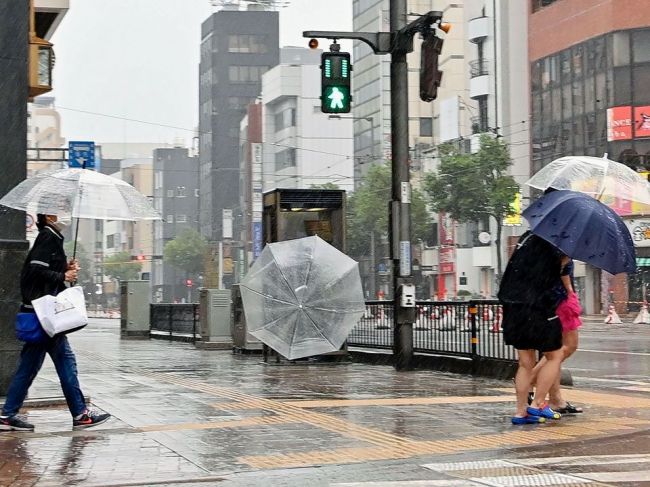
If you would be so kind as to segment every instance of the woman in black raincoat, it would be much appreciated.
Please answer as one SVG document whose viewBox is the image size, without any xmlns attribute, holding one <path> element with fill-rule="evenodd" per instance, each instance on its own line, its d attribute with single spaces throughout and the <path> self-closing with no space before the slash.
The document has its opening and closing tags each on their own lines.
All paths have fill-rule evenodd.
<svg viewBox="0 0 650 487">
<path fill-rule="evenodd" d="M 503 334 L 505 343 L 518 349 L 519 365 L 515 380 L 517 400 L 516 412 L 512 419 L 512 424 L 526 424 L 544 422 L 548 419 L 560 419 L 560 414 L 554 411 L 544 403 L 547 394 L 559 374 L 564 355 L 562 351 L 562 326 L 555 313 L 557 302 L 557 286 L 562 285 L 561 272 L 568 258 L 548 242 L 527 231 L 520 239 L 509 261 L 501 281 L 498 297 L 503 306 Z M 537 371 L 536 391 L 532 403 L 528 406 L 527 397 L 530 389 L 539 350 L 547 360 Z"/>
</svg>

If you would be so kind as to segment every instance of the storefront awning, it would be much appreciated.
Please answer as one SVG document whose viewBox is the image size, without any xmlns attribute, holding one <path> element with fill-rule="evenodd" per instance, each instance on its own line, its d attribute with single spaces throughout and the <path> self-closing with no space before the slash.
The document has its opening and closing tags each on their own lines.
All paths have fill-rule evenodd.
<svg viewBox="0 0 650 487">
<path fill-rule="evenodd" d="M 637 267 L 650 267 L 650 257 L 637 257 L 636 260 Z"/>
</svg>

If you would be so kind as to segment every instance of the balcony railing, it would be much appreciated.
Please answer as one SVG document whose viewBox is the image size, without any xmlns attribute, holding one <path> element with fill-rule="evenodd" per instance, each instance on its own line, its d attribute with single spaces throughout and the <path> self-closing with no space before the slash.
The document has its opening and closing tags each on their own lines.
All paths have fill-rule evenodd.
<svg viewBox="0 0 650 487">
<path fill-rule="evenodd" d="M 488 61 L 483 59 L 484 60 L 474 60 L 469 63 L 470 69 L 470 77 L 475 78 L 481 76 L 488 75 Z"/>
</svg>

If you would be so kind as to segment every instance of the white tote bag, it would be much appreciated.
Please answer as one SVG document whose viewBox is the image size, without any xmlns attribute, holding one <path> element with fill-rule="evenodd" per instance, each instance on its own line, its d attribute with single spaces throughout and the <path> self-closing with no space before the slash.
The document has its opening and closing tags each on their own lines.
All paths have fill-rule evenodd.
<svg viewBox="0 0 650 487">
<path fill-rule="evenodd" d="M 32 305 L 45 332 L 51 337 L 57 334 L 64 333 L 68 333 L 82 328 L 87 325 L 88 320 L 83 289 L 81 286 L 74 286 L 63 291 L 56 296 L 47 295 L 32 301 Z"/>
</svg>

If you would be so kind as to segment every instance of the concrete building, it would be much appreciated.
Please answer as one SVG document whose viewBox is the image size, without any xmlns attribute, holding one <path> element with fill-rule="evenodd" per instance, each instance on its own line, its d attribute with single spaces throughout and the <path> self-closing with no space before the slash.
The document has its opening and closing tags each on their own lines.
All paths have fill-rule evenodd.
<svg viewBox="0 0 650 487">
<path fill-rule="evenodd" d="M 201 184 L 200 188 L 201 232 L 210 240 L 215 242 L 223 239 L 222 216 L 223 209 L 232 209 L 239 203 L 239 135 L 240 123 L 247 106 L 259 96 L 263 74 L 279 62 L 279 12 L 265 11 L 262 6 L 249 5 L 247 10 L 239 10 L 238 5 L 228 5 L 207 19 L 202 26 L 199 99 L 199 143 Z"/>
<path fill-rule="evenodd" d="M 320 111 L 320 50 L 311 50 L 299 47 L 286 47 L 281 49 L 281 63 L 263 75 L 261 98 L 258 103 L 250 105 L 246 115 L 240 124 L 240 197 L 239 210 L 234 216 L 237 235 L 244 257 L 237 257 L 235 262 L 246 262 L 235 270 L 250 264 L 262 249 L 262 194 L 276 188 L 309 188 L 329 183 L 349 191 L 353 190 L 353 145 L 351 116 L 330 117 Z"/>
<path fill-rule="evenodd" d="M 156 149 L 153 153 L 153 198 L 154 206 L 160 213 L 164 220 L 153 221 L 153 241 L 151 259 L 152 302 L 172 302 L 187 298 L 187 288 L 184 281 L 188 278 L 195 279 L 199 276 L 190 276 L 163 261 L 164 245 L 186 229 L 199 230 L 199 162 L 197 157 L 191 156 L 187 148 L 174 148 Z"/>
<path fill-rule="evenodd" d="M 638 170 L 650 170 L 650 94 L 647 89 L 650 78 L 650 3 L 627 0 L 606 0 L 595 4 L 586 0 L 533 0 L 530 5 L 529 18 L 530 102 L 532 109 L 532 172 L 536 171 L 554 159 L 567 155 L 590 155 L 599 157 L 605 154 Z M 650 226 L 650 220 L 643 216 L 648 210 L 629 202 L 613 201 L 612 205 L 619 214 L 624 215 L 635 241 L 640 272 L 630 277 L 623 275 L 613 277 L 588 266 L 577 267 L 577 283 L 586 312 L 600 312 L 612 301 L 616 303 L 620 313 L 629 310 L 637 310 L 644 297 L 644 287 L 650 277 L 650 240 L 644 237 L 644 229 Z"/>
<path fill-rule="evenodd" d="M 528 177 L 530 167 L 528 86 L 526 2 L 507 0 L 474 1 L 409 1 L 408 10 L 413 12 L 442 11 L 444 20 L 452 24 L 452 29 L 444 38 L 444 48 L 438 64 L 444 75 L 437 99 L 432 103 L 420 102 L 419 95 L 420 42 L 416 39 L 414 52 L 409 55 L 409 142 L 412 156 L 411 179 L 416 188 L 426 173 L 436 169 L 439 161 L 434 147 L 443 142 L 453 142 L 467 152 L 477 151 L 480 134 L 486 133 L 503 138 L 510 146 L 513 163 L 511 173 L 521 185 Z M 420 285 L 427 288 L 421 296 L 453 297 L 461 290 L 477 295 L 495 295 L 497 258 L 494 242 L 495 222 L 488 221 L 459 225 L 443 215 L 437 215 L 430 239 L 413 248 L 413 257 L 418 259 L 422 278 Z M 375 55 L 363 43 L 355 43 L 354 69 L 355 177 L 363 179 L 369 158 L 375 163 L 390 158 L 390 94 L 389 57 Z M 372 31 L 389 29 L 389 2 L 385 0 L 354 0 L 354 30 Z M 504 262 L 507 237 L 521 233 L 523 227 L 515 226 L 504 229 Z M 489 234 L 485 244 L 478 239 L 480 234 Z"/>
<path fill-rule="evenodd" d="M 54 97 L 38 96 L 33 102 L 28 104 L 28 129 L 27 136 L 28 158 L 28 167 L 27 174 L 29 178 L 42 170 L 59 169 L 64 163 L 55 159 L 63 159 L 66 141 L 61 132 L 61 117 L 55 106 Z M 60 149 L 54 151 L 43 149 Z"/>
<path fill-rule="evenodd" d="M 264 74 L 262 80 L 263 130 L 263 192 L 278 188 L 306 188 L 331 182 L 348 191 L 353 189 L 353 172 L 352 155 L 353 151 L 352 120 L 343 116 L 335 118 L 321 112 L 320 105 L 320 51 L 296 47 L 282 48 L 282 63 Z"/>
</svg>

